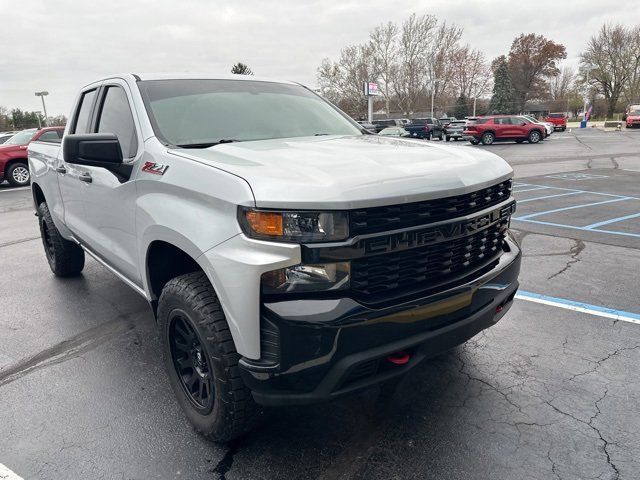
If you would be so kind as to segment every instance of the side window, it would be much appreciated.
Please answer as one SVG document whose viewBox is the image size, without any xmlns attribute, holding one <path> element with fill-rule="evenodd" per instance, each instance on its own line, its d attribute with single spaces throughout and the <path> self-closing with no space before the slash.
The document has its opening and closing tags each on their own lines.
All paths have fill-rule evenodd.
<svg viewBox="0 0 640 480">
<path fill-rule="evenodd" d="M 59 133 L 60 132 L 55 130 L 53 131 L 48 131 L 43 133 L 38 139 L 39 141 L 44 142 L 60 143 L 61 139 Z"/>
<path fill-rule="evenodd" d="M 124 158 L 133 158 L 137 152 L 138 143 L 132 114 L 125 91 L 120 87 L 112 86 L 107 88 L 104 98 L 99 118 L 97 132 L 100 133 L 111 133 L 116 135 L 120 143 Z"/>
<path fill-rule="evenodd" d="M 72 133 L 88 133 L 91 114 L 91 110 L 96 93 L 96 90 L 91 90 L 83 94 L 80 101 L 80 105 L 76 115 L 76 118 L 73 131 Z"/>
</svg>

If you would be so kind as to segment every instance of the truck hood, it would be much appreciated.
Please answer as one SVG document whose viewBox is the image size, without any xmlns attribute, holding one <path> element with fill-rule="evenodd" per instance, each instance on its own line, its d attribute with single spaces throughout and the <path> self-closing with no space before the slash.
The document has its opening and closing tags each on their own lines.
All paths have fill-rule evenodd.
<svg viewBox="0 0 640 480">
<path fill-rule="evenodd" d="M 461 146 L 447 146 L 431 142 L 363 135 L 359 136 L 333 136 L 292 138 L 222 144 L 205 149 L 170 149 L 170 153 L 205 163 L 245 179 L 252 189 L 257 207 L 346 209 L 377 206 L 417 201 L 467 193 L 497 183 L 511 177 L 513 172 L 510 166 L 498 156 L 476 148 Z"/>
</svg>

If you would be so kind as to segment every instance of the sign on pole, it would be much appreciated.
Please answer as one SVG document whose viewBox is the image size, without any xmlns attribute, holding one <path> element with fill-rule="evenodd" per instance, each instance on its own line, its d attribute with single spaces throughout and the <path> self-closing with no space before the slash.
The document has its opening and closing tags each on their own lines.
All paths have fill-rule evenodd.
<svg viewBox="0 0 640 480">
<path fill-rule="evenodd" d="M 364 95 L 369 96 L 379 96 L 380 94 L 379 88 L 377 83 L 371 82 L 363 82 L 363 89 Z"/>
</svg>

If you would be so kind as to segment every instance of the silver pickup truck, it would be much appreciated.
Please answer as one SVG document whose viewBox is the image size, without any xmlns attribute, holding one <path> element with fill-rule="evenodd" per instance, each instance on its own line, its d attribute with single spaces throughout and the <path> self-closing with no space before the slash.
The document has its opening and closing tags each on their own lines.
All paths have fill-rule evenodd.
<svg viewBox="0 0 640 480">
<path fill-rule="evenodd" d="M 242 76 L 124 75 L 105 78 L 81 88 L 61 145 L 33 141 L 28 152 L 33 194 L 46 257 L 53 273 L 61 278 L 81 274 L 87 253 L 147 300 L 156 316 L 166 369 L 180 405 L 197 430 L 217 441 L 227 441 L 247 431 L 260 415 L 261 406 L 278 406 L 325 401 L 399 377 L 426 359 L 464 342 L 500 319 L 510 306 L 518 285 L 521 251 L 508 230 L 514 208 L 511 167 L 492 153 L 413 140 L 385 138 L 370 134 L 335 107 L 302 85 Z"/>
</svg>

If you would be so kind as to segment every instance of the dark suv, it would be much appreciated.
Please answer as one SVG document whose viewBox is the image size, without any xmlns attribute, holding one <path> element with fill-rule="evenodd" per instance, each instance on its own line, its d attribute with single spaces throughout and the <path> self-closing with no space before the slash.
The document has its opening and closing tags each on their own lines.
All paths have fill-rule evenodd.
<svg viewBox="0 0 640 480">
<path fill-rule="evenodd" d="M 412 119 L 409 124 L 405 125 L 405 129 L 414 137 L 429 139 L 436 138 L 440 140 L 444 140 L 444 130 L 442 124 L 438 119 L 428 117 L 426 118 Z"/>
</svg>

